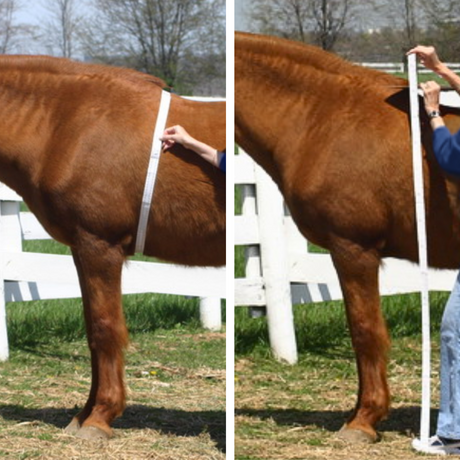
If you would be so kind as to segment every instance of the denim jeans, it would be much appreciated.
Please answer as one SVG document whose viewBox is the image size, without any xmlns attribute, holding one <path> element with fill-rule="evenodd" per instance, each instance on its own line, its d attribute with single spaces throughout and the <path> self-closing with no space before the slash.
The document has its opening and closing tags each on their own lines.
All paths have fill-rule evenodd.
<svg viewBox="0 0 460 460">
<path fill-rule="evenodd" d="M 451 293 L 444 311 L 441 327 L 441 337 L 440 404 L 437 427 L 437 435 L 445 438 L 460 440 L 460 271 L 456 279 L 455 285 Z"/>
</svg>

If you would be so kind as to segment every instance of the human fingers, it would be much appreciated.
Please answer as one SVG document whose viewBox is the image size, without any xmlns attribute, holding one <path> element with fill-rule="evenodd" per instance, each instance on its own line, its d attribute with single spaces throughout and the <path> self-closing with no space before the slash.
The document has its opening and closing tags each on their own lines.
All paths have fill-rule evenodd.
<svg viewBox="0 0 460 460">
<path fill-rule="evenodd" d="M 178 127 L 176 126 L 171 126 L 167 128 L 166 128 L 164 132 L 164 135 L 172 135 L 176 133 Z"/>
<path fill-rule="evenodd" d="M 437 82 L 433 81 L 428 81 L 420 84 L 420 88 L 425 91 L 432 92 L 440 92 L 441 88 L 441 87 Z"/>
<path fill-rule="evenodd" d="M 434 47 L 430 46 L 418 45 L 413 48 L 409 50 L 406 54 L 406 55 L 413 54 L 421 54 L 426 55 L 430 54 L 434 51 Z"/>
<path fill-rule="evenodd" d="M 175 143 L 174 141 L 170 140 L 163 140 L 163 149 L 170 149 Z"/>
<path fill-rule="evenodd" d="M 428 81 L 430 82 L 422 83 L 420 86 L 423 91 L 424 95 L 424 102 L 425 108 L 428 113 L 434 110 L 439 110 L 440 98 L 440 88 L 439 84 L 433 81 Z"/>
</svg>

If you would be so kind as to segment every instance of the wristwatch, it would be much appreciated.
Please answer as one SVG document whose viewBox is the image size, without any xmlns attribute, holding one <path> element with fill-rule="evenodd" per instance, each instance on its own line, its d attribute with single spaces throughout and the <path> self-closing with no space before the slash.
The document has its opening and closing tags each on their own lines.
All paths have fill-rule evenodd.
<svg viewBox="0 0 460 460">
<path fill-rule="evenodd" d="M 428 115 L 429 119 L 433 119 L 439 117 L 441 117 L 441 114 L 439 110 L 434 110 L 428 113 Z"/>
</svg>

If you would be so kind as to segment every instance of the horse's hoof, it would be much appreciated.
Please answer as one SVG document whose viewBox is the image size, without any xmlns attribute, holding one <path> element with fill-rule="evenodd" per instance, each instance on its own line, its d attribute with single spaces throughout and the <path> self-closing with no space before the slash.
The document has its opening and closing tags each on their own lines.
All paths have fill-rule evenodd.
<svg viewBox="0 0 460 460">
<path fill-rule="evenodd" d="M 361 430 L 357 429 L 349 428 L 345 425 L 344 425 L 337 434 L 337 437 L 347 442 L 352 443 L 367 444 L 371 444 L 377 442 L 379 438 L 377 433 L 372 434 L 368 432 Z"/>
<path fill-rule="evenodd" d="M 80 430 L 81 426 L 77 418 L 73 418 L 69 425 L 64 429 L 65 432 L 70 435 L 76 435 L 76 433 Z"/>
<path fill-rule="evenodd" d="M 95 440 L 93 441 L 102 440 L 106 440 L 110 439 L 111 435 L 105 431 L 100 428 L 93 426 L 84 426 L 78 430 L 75 434 L 77 438 L 88 440 Z"/>
</svg>

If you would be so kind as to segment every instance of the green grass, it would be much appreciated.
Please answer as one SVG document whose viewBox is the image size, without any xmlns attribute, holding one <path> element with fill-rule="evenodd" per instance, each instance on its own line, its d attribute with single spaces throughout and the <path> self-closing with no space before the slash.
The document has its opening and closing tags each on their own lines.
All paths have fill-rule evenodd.
<svg viewBox="0 0 460 460">
<path fill-rule="evenodd" d="M 343 303 L 338 301 L 294 306 L 294 321 L 298 350 L 300 355 L 313 353 L 320 354 L 334 354 L 337 347 L 341 347 L 350 342 Z M 419 340 L 421 332 L 421 319 L 419 294 L 410 294 L 382 298 L 382 309 L 392 338 L 400 338 L 411 337 Z M 267 322 L 265 318 L 250 318 L 247 308 L 239 307 L 235 313 L 235 352 L 237 356 L 269 357 L 270 353 Z M 439 336 L 439 330 L 442 313 L 449 293 L 431 293 L 431 326 L 432 334 L 435 339 Z"/>
<path fill-rule="evenodd" d="M 80 299 L 65 299 L 63 300 L 54 300 L 11 303 L 7 305 L 7 324 L 10 347 L 21 348 L 34 346 L 40 343 L 51 343 L 57 338 L 63 341 L 69 342 L 85 338 L 85 332 Z M 124 312 L 130 334 L 148 333 L 160 329 L 172 329 L 183 326 L 191 331 L 200 329 L 199 316 L 199 303 L 197 299 L 188 299 L 177 296 L 150 294 L 124 296 Z"/>
<path fill-rule="evenodd" d="M 435 81 L 441 85 L 446 85 L 446 81 L 444 80 L 438 75 L 434 73 L 418 73 L 418 74 L 417 78 L 419 82 L 434 81 Z M 408 73 L 406 72 L 404 73 L 398 73 L 394 74 L 395 76 L 403 78 L 407 80 L 408 80 Z"/>
</svg>

